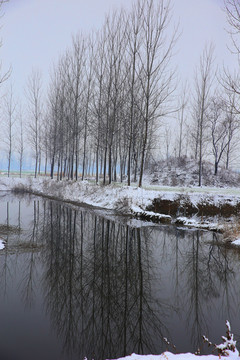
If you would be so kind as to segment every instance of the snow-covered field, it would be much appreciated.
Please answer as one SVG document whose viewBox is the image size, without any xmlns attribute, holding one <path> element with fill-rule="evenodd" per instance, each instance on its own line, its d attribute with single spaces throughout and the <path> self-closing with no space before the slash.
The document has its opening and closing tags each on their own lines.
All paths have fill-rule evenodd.
<svg viewBox="0 0 240 360">
<path fill-rule="evenodd" d="M 21 188 L 21 187 L 33 192 L 58 198 L 67 201 L 72 201 L 86 204 L 102 208 L 119 210 L 123 209 L 130 214 L 136 208 L 144 210 L 152 203 L 153 199 L 160 197 L 167 200 L 174 200 L 180 196 L 187 195 L 194 206 L 200 203 L 207 202 L 218 206 L 227 202 L 233 206 L 240 202 L 240 188 L 190 187 L 151 186 L 147 185 L 142 188 L 133 185 L 130 187 L 119 183 L 106 186 L 97 185 L 92 182 L 86 181 L 57 181 L 42 177 L 35 179 L 31 177 L 25 178 L 8 178 L 2 177 L 0 180 L 0 190 L 11 190 L 16 187 Z"/>
</svg>

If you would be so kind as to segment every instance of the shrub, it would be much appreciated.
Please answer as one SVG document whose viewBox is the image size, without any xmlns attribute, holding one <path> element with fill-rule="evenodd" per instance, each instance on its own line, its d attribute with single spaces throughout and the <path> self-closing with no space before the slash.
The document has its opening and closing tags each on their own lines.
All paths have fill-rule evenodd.
<svg viewBox="0 0 240 360">
<path fill-rule="evenodd" d="M 226 337 L 222 336 L 223 343 L 218 345 L 214 344 L 211 342 L 209 340 L 206 336 L 203 336 L 203 340 L 210 346 L 214 348 L 212 349 L 218 351 L 219 357 L 224 356 L 228 356 L 229 354 L 229 352 L 238 352 L 236 348 L 236 342 L 232 333 L 231 334 L 231 329 L 229 321 L 226 321 L 226 328 L 227 326 Z"/>
</svg>

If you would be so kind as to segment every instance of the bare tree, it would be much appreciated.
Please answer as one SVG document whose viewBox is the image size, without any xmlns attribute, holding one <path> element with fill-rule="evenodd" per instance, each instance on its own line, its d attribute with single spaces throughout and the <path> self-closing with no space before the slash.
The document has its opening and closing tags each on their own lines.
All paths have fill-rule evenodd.
<svg viewBox="0 0 240 360">
<path fill-rule="evenodd" d="M 227 16 L 227 20 L 229 25 L 229 29 L 228 32 L 230 35 L 232 42 L 233 47 L 231 51 L 236 54 L 238 55 L 238 59 L 240 60 L 239 56 L 240 54 L 240 46 L 238 36 L 239 36 L 240 28 L 240 4 L 238 0 L 226 0 L 224 1 L 225 7 L 225 11 Z"/>
<path fill-rule="evenodd" d="M 0 60 L 0 85 L 4 83 L 8 78 L 9 80 L 9 78 L 11 74 L 11 68 L 10 68 L 6 71 L 3 70 L 2 62 Z M 3 4 L 8 2 L 8 0 L 0 0 L 0 18 L 2 15 L 1 13 Z M 0 49 L 2 45 L 2 41 L 0 41 Z"/>
<path fill-rule="evenodd" d="M 177 120 L 179 128 L 179 132 L 177 136 L 177 143 L 178 149 L 177 153 L 178 159 L 180 159 L 182 155 L 184 138 L 185 135 L 184 128 L 186 124 L 186 109 L 188 101 L 187 96 L 187 84 L 184 85 L 186 86 L 184 86 L 181 94 L 179 103 L 178 107 L 179 109 L 177 115 Z"/>
<path fill-rule="evenodd" d="M 175 29 L 169 39 L 166 33 L 171 17 L 170 1 L 161 0 L 156 5 L 154 0 L 147 0 L 138 2 L 143 8 L 143 40 L 140 52 L 140 66 L 139 73 L 143 95 L 143 112 L 144 128 L 142 136 L 143 140 L 141 152 L 141 159 L 139 179 L 138 187 L 142 186 L 143 173 L 147 146 L 149 139 L 149 130 L 151 122 L 170 112 L 169 107 L 169 103 L 172 94 L 175 89 L 173 82 L 174 78 L 174 71 L 171 70 L 170 64 L 173 48 L 177 39 L 177 32 Z"/>
<path fill-rule="evenodd" d="M 88 39 L 88 46 L 89 52 L 87 58 L 86 76 L 85 93 L 85 101 L 84 99 L 85 107 L 84 122 L 83 127 L 84 127 L 83 148 L 83 154 L 82 173 L 82 181 L 84 178 L 85 172 L 86 152 L 87 142 L 87 138 L 89 123 L 90 101 L 92 96 L 93 78 L 93 69 L 94 55 L 95 57 L 94 50 L 94 42 L 93 37 L 92 37 Z"/>
<path fill-rule="evenodd" d="M 134 127 L 134 118 L 136 113 L 137 101 L 136 95 L 137 87 L 137 71 L 139 58 L 139 54 L 143 33 L 143 29 L 142 14 L 143 8 L 138 1 L 138 3 L 134 3 L 132 10 L 129 16 L 128 25 L 129 26 L 128 33 L 128 48 L 130 63 L 130 69 L 129 67 L 130 75 L 130 87 L 129 91 L 131 100 L 130 101 L 130 120 L 129 128 L 128 159 L 128 186 L 130 186 L 131 180 L 131 166 L 133 147 L 133 141 L 134 133 L 133 135 Z"/>
<path fill-rule="evenodd" d="M 118 157 L 116 144 L 119 136 L 119 123 L 122 116 L 121 110 L 123 105 L 122 90 L 126 84 L 126 73 L 125 68 L 126 56 L 126 23 L 125 14 L 122 10 L 119 14 L 115 12 L 110 16 L 107 17 L 102 31 L 102 38 L 105 39 L 105 44 L 103 49 L 104 55 L 105 71 L 102 86 L 103 86 L 102 107 L 103 113 L 101 119 L 102 135 L 103 163 L 103 183 L 106 184 L 107 174 L 109 185 L 112 181 L 117 157 Z"/>
<path fill-rule="evenodd" d="M 199 173 L 199 186 L 203 185 L 202 184 L 202 164 L 204 151 L 204 147 L 206 143 L 207 115 L 213 82 L 215 75 L 213 67 L 213 60 L 214 48 L 212 44 L 210 46 L 206 46 L 200 59 L 200 63 L 198 69 L 196 70 L 195 83 L 195 97 L 193 107 L 193 112 L 195 125 L 195 129 L 193 133 L 195 145 L 195 156 L 198 161 Z"/>
<path fill-rule="evenodd" d="M 18 121 L 18 128 L 17 147 L 17 151 L 19 159 L 19 169 L 20 179 L 22 176 L 23 159 L 24 153 L 24 142 L 25 144 L 24 137 L 24 133 L 23 120 L 23 116 L 22 109 L 20 106 L 18 109 L 17 119 Z"/>
<path fill-rule="evenodd" d="M 230 36 L 232 42 L 232 46 L 230 50 L 232 54 L 237 56 L 238 63 L 240 64 L 240 45 L 239 41 L 240 23 L 240 4 L 238 0 L 224 0 L 225 7 L 225 11 L 227 19 L 229 26 L 228 32 Z M 233 72 L 228 69 L 224 68 L 224 73 L 222 77 L 221 82 L 226 91 L 235 94 L 235 97 L 240 95 L 240 77 L 238 69 Z M 236 100 L 234 106 L 240 114 L 240 109 Z"/>
<path fill-rule="evenodd" d="M 235 150 L 237 149 L 239 141 L 238 136 L 238 131 L 240 126 L 239 121 L 239 112 L 237 108 L 236 110 L 236 94 L 231 92 L 226 95 L 228 95 L 228 99 L 226 102 L 226 111 L 227 133 L 227 146 L 225 152 L 225 165 L 226 169 L 228 169 L 232 159 Z"/>
<path fill-rule="evenodd" d="M 64 172 L 70 179 L 70 173 L 73 174 L 73 160 L 70 149 L 72 149 L 73 136 L 72 119 L 72 107 L 70 101 L 72 98 L 72 94 L 69 90 L 68 85 L 68 76 L 66 77 L 70 67 L 68 55 L 60 58 L 58 63 L 52 70 L 48 96 L 47 110 L 46 117 L 44 120 L 45 124 L 44 140 L 45 148 L 45 157 L 48 155 L 50 159 L 51 166 L 50 175 L 52 179 L 54 175 L 54 169 L 57 162 L 58 169 L 58 178 L 60 169 L 61 168 L 60 178 L 62 178 L 63 166 L 68 167 L 68 172 L 65 168 Z M 47 161 L 45 161 L 45 170 L 47 166 Z M 63 164 L 64 161 L 65 166 Z"/>
<path fill-rule="evenodd" d="M 28 79 L 26 93 L 29 106 L 29 130 L 28 137 L 30 144 L 34 150 L 35 158 L 35 177 L 36 179 L 38 168 L 38 164 L 40 156 L 40 133 L 42 113 L 42 84 L 41 75 L 39 71 L 33 70 Z"/>
<path fill-rule="evenodd" d="M 69 54 L 70 60 L 70 71 L 68 74 L 68 86 L 70 91 L 72 95 L 73 104 L 72 109 L 73 125 L 72 123 L 73 138 L 72 145 L 73 143 L 72 152 L 72 161 L 71 178 L 73 178 L 74 163 L 75 161 L 75 177 L 76 181 L 78 178 L 79 154 L 79 136 L 81 132 L 83 127 L 80 122 L 81 116 L 81 106 L 84 88 L 83 86 L 84 82 L 86 59 L 86 47 L 85 38 L 80 34 L 76 35 L 78 36 L 72 38 L 72 48 Z"/>
<path fill-rule="evenodd" d="M 5 136 L 4 141 L 7 146 L 7 150 L 8 170 L 8 178 L 10 175 L 11 163 L 13 147 L 14 131 L 14 125 L 16 120 L 15 116 L 16 104 L 13 97 L 13 89 L 11 85 L 4 99 L 4 112 L 5 116 L 4 118 Z"/>
<path fill-rule="evenodd" d="M 102 30 L 102 32 L 97 34 L 97 38 L 96 53 L 99 55 L 94 57 L 93 69 L 95 81 L 93 89 L 92 105 L 92 109 L 93 121 L 90 126 L 93 136 L 93 142 L 95 154 L 96 162 L 96 183 L 100 182 L 99 181 L 99 169 L 102 157 L 101 154 L 101 150 L 103 147 L 102 137 L 103 138 L 102 120 L 104 111 L 103 99 L 104 97 L 104 79 L 106 71 L 105 50 L 106 43 L 105 40 L 105 34 Z"/>
<path fill-rule="evenodd" d="M 236 133 L 239 126 L 237 120 L 239 116 L 240 112 L 239 100 L 240 92 L 240 75 L 238 70 L 232 71 L 224 68 L 224 74 L 221 80 L 223 86 L 229 98 L 228 115 L 227 114 L 228 126 L 228 145 L 226 151 L 226 168 L 229 168 L 230 156 L 236 146 Z M 237 56 L 238 64 L 240 64 L 240 44 L 239 40 L 240 24 L 240 4 L 238 0 L 224 0 L 225 7 L 225 11 L 227 19 L 229 25 L 228 32 L 230 36 L 232 42 L 232 46 L 230 50 L 232 54 Z"/>
<path fill-rule="evenodd" d="M 218 171 L 218 166 L 227 147 L 229 139 L 228 134 L 228 122 L 226 118 L 226 104 L 221 98 L 217 97 L 213 97 L 210 101 L 208 116 L 209 125 L 211 133 L 212 153 L 214 157 L 214 174 L 217 175 Z"/>
</svg>

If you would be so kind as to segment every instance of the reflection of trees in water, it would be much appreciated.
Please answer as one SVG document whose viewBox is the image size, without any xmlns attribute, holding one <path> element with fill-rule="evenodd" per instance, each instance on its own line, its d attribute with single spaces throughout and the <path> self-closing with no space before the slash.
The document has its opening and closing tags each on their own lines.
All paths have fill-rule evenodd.
<svg viewBox="0 0 240 360">
<path fill-rule="evenodd" d="M 41 221 L 40 204 L 39 200 L 32 200 L 33 211 L 33 215 L 32 220 L 30 223 L 29 230 L 25 236 L 26 244 L 23 244 L 23 249 L 20 245 L 20 251 L 16 253 L 17 256 L 21 254 L 21 251 L 25 251 L 25 260 L 23 265 L 22 274 L 22 280 L 20 286 L 22 299 L 24 303 L 26 308 L 30 308 L 35 305 L 37 298 L 37 292 L 38 284 L 36 280 L 40 279 L 39 278 L 38 273 L 38 269 L 37 264 L 39 259 L 39 255 L 38 246 L 40 245 L 41 231 L 40 225 Z"/>
<path fill-rule="evenodd" d="M 231 320 L 231 307 L 229 301 L 229 295 L 227 289 L 230 284 L 232 289 L 235 289 L 232 285 L 234 281 L 234 273 L 229 256 L 230 254 L 225 247 L 218 245 L 209 242 L 206 244 L 202 238 L 203 232 L 199 231 L 194 231 L 192 234 L 192 243 L 186 254 L 186 261 L 182 270 L 186 275 L 186 288 L 183 292 L 191 294 L 186 299 L 185 307 L 187 310 L 187 321 L 192 338 L 192 343 L 195 349 L 203 347 L 202 335 L 208 333 L 208 326 L 211 322 L 211 315 L 214 309 L 214 304 L 218 304 L 213 300 L 221 297 L 223 289 L 225 288 L 227 297 L 225 300 L 222 296 L 222 302 L 229 305 L 227 313 Z M 216 234 L 212 233 L 213 239 L 216 238 Z M 206 303 L 208 310 L 206 313 Z"/>
<path fill-rule="evenodd" d="M 180 329 L 186 333 L 186 343 L 189 341 L 188 351 L 193 351 L 203 347 L 202 334 L 208 334 L 208 325 L 211 324 L 221 316 L 223 328 L 223 332 L 225 331 L 224 324 L 226 319 L 235 319 L 238 306 L 240 295 L 238 288 L 235 283 L 239 284 L 239 279 L 236 258 L 237 254 L 235 250 L 231 250 L 221 245 L 217 240 L 219 234 L 194 230 L 189 231 L 173 227 L 166 227 L 159 231 L 162 236 L 158 236 L 159 248 L 157 253 L 159 261 L 159 271 L 164 271 L 168 273 L 169 287 L 173 289 L 168 291 L 168 298 L 171 300 L 173 307 L 171 312 L 176 322 L 176 327 L 179 328 L 177 334 L 181 336 Z M 173 339 L 176 333 L 169 339 L 178 346 L 182 346 L 178 338 Z"/>
<path fill-rule="evenodd" d="M 239 307 L 239 294 L 238 287 L 234 285 L 238 271 L 236 257 L 238 252 L 205 242 L 206 234 L 202 240 L 200 231 L 189 232 L 171 227 L 163 227 L 155 229 L 145 228 L 138 229 L 98 217 L 93 213 L 77 210 L 56 202 L 43 201 L 41 205 L 35 198 L 31 203 L 33 212 L 28 231 L 24 232 L 24 241 L 31 245 L 27 248 L 21 248 L 13 253 L 6 250 L 0 258 L 0 284 L 7 297 L 9 279 L 14 277 L 14 270 L 20 274 L 21 279 L 18 288 L 27 307 L 34 305 L 39 285 L 39 273 L 42 265 L 45 270 L 42 281 L 45 299 L 45 308 L 49 315 L 58 335 L 63 341 L 64 352 L 76 354 L 80 358 L 87 356 L 95 359 L 100 358 L 115 357 L 135 352 L 159 352 L 166 349 L 161 342 L 163 336 L 170 336 L 165 325 L 172 322 L 168 318 L 177 313 L 181 318 L 181 311 L 186 311 L 188 324 L 195 350 L 203 341 L 199 338 L 203 333 L 207 335 L 207 324 L 212 321 L 209 316 L 210 310 L 205 315 L 206 305 L 216 313 L 216 303 L 224 314 L 228 314 L 230 322 Z M 6 206 L 6 223 L 11 217 L 11 206 Z M 18 202 L 19 213 L 16 222 L 20 228 L 21 222 L 21 206 Z M 19 232 L 19 245 L 23 241 Z M 38 250 L 45 244 L 42 253 Z M 24 252 L 24 263 L 20 258 Z M 41 256 L 44 264 L 39 262 Z M 212 234 L 213 240 L 216 234 Z"/>
<path fill-rule="evenodd" d="M 97 358 L 115 357 L 133 352 L 137 353 L 160 351 L 162 336 L 168 332 L 162 323 L 166 308 L 157 302 L 151 291 L 151 280 L 149 272 L 151 257 L 148 247 L 148 234 L 139 229 L 134 229 L 91 214 L 74 210 L 55 203 L 50 203 L 49 213 L 46 218 L 48 225 L 48 246 L 46 250 L 47 272 L 45 277 L 46 307 L 59 334 L 65 341 L 65 350 L 69 352 L 74 351 L 78 352 L 80 357 L 86 356 Z"/>
<path fill-rule="evenodd" d="M 29 230 L 22 232 L 22 218 L 24 215 L 22 212 L 21 201 L 18 200 L 16 203 L 9 204 L 8 201 L 6 205 L 6 218 L 5 223 L 11 230 L 11 226 L 15 227 L 14 232 L 7 232 L 6 241 L 7 245 L 1 257 L 0 268 L 1 285 L 4 284 L 4 293 L 1 292 L 2 296 L 6 298 L 8 297 L 8 284 L 12 285 L 13 278 L 17 276 L 21 273 L 21 279 L 18 288 L 21 293 L 22 299 L 26 307 L 30 307 L 35 303 L 37 286 L 36 282 L 37 274 L 36 261 L 39 255 L 34 246 L 38 241 L 39 236 L 38 231 L 38 226 L 40 217 L 39 204 L 39 200 L 32 200 L 31 205 L 33 207 L 32 218 L 29 222 Z M 17 211 L 16 223 L 12 223 L 10 219 L 12 206 L 19 211 Z M 18 262 L 24 252 L 24 262 Z M 8 243 L 11 238 L 11 244 Z"/>
<path fill-rule="evenodd" d="M 211 245 L 211 253 L 213 254 L 215 262 L 215 266 L 217 270 L 220 285 L 221 295 L 221 303 L 219 311 L 221 315 L 226 313 L 230 323 L 236 316 L 235 310 L 240 308 L 239 297 L 239 287 L 235 285 L 236 280 L 238 284 L 237 276 L 239 273 L 239 268 L 238 264 L 240 259 L 238 255 L 238 261 L 236 261 L 236 257 L 239 253 L 239 249 L 230 249 L 225 246 L 220 246 L 215 249 L 215 247 Z M 213 239 L 213 243 L 215 243 L 217 235 L 214 232 L 212 235 Z M 237 268 L 234 267 L 237 263 Z M 211 280 L 214 281 L 214 279 Z"/>
</svg>

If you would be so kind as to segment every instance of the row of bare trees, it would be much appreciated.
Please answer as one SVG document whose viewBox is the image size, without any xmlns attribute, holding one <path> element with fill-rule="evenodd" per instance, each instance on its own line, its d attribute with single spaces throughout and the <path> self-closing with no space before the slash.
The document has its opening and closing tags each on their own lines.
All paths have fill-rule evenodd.
<svg viewBox="0 0 240 360">
<path fill-rule="evenodd" d="M 237 84 L 236 79 L 233 80 L 232 76 L 225 69 L 221 72 L 216 70 L 216 66 L 214 56 L 214 46 L 211 44 L 204 48 L 203 52 L 200 58 L 199 64 L 196 69 L 191 94 L 189 88 L 185 85 L 179 98 L 179 104 L 177 114 L 177 126 L 175 130 L 175 139 L 172 141 L 173 136 L 169 127 L 165 128 L 165 149 L 167 160 L 173 150 L 176 158 L 180 159 L 184 156 L 191 156 L 198 164 L 199 174 L 198 181 L 200 187 L 202 184 L 202 176 L 203 160 L 209 159 L 214 165 L 214 174 L 217 175 L 220 162 L 227 169 L 229 169 L 230 162 L 236 159 L 233 157 L 240 151 L 238 146 L 240 125 L 239 118 L 239 97 L 236 90 L 230 87 Z"/>
<path fill-rule="evenodd" d="M 178 31 L 174 29 L 169 37 L 169 23 L 171 19 L 170 1 L 138 0 L 129 12 L 123 10 L 107 16 L 101 30 L 86 37 L 81 34 L 73 37 L 71 46 L 59 59 L 52 69 L 45 115 L 41 114 L 41 105 L 39 99 L 39 86 L 41 82 L 36 73 L 32 75 L 28 93 L 31 106 L 33 123 L 31 130 L 35 147 L 36 175 L 41 153 L 45 153 L 45 159 L 51 164 L 51 178 L 56 170 L 58 178 L 78 179 L 79 168 L 84 179 L 87 168 L 92 167 L 98 183 L 100 173 L 103 177 L 103 184 L 110 183 L 117 178 L 117 172 L 120 173 L 121 181 L 126 174 L 130 186 L 132 173 L 135 181 L 139 174 L 139 186 L 142 186 L 144 165 L 153 144 L 153 136 L 162 117 L 172 111 L 171 97 L 175 89 L 174 78 L 174 71 L 171 67 L 170 62 Z M 40 117 L 42 117 L 40 130 Z"/>
<path fill-rule="evenodd" d="M 217 175 L 219 165 L 224 159 L 226 168 L 228 169 L 232 153 L 238 140 L 239 126 L 237 101 L 238 103 L 237 77 L 233 78 L 225 69 L 221 75 L 216 70 L 213 45 L 206 46 L 202 54 L 195 76 L 192 95 L 187 104 L 186 89 L 178 105 L 172 96 L 176 88 L 175 73 L 170 62 L 177 37 L 177 29 L 170 30 L 171 10 L 169 1 L 140 0 L 135 3 L 130 11 L 114 12 L 107 17 L 101 30 L 87 37 L 80 35 L 73 38 L 71 47 L 63 54 L 53 69 L 48 94 L 47 114 L 43 132 L 38 133 L 42 135 L 41 146 L 46 160 L 51 162 L 51 178 L 57 168 L 57 178 L 67 177 L 77 179 L 80 167 L 82 180 L 91 167 L 98 183 L 100 173 L 105 184 L 116 180 L 118 172 L 122 181 L 126 174 L 129 186 L 132 178 L 141 186 L 145 162 L 149 157 L 153 149 L 161 120 L 167 115 L 178 110 L 179 129 L 176 135 L 178 143 L 178 157 L 182 156 L 184 145 L 199 164 L 199 187 L 202 183 L 202 164 L 205 157 L 211 155 L 214 163 L 214 171 Z M 231 21 L 232 17 L 237 18 L 238 6 L 236 0 L 227 0 L 225 4 L 229 22 L 232 28 L 237 29 L 236 22 Z M 188 109 L 188 124 L 184 129 L 184 117 Z M 36 169 L 38 160 L 38 151 L 36 145 Z M 235 50 L 238 51 L 238 44 L 234 41 Z M 191 136 L 186 136 L 184 141 L 184 132 Z M 34 95 L 34 86 L 30 89 Z"/>
<path fill-rule="evenodd" d="M 13 158 L 15 161 L 14 166 L 16 171 L 16 161 L 18 164 L 18 169 L 20 177 L 22 176 L 23 167 L 24 159 L 24 151 L 25 153 L 27 148 L 26 141 L 28 135 L 29 145 L 30 143 L 31 133 L 28 129 L 32 126 L 30 122 L 24 124 L 25 117 L 20 102 L 15 98 L 14 91 L 12 83 L 4 92 L 4 94 L 1 99 L 0 115 L 1 117 L 1 143 L 0 150 L 4 155 L 4 157 L 7 161 L 7 173 L 9 178 L 12 167 Z"/>
<path fill-rule="evenodd" d="M 194 148 L 194 156 L 199 165 L 199 186 L 202 186 L 202 163 L 204 154 L 208 155 L 210 152 L 214 160 L 214 174 L 217 175 L 219 163 L 224 159 L 225 163 L 225 168 L 228 169 L 232 155 L 236 149 L 239 151 L 238 145 L 240 124 L 239 119 L 240 109 L 239 105 L 240 85 L 239 72 L 233 73 L 224 67 L 222 73 L 217 71 L 214 62 L 214 47 L 211 45 L 204 50 L 200 61 L 199 68 L 197 69 L 195 81 L 195 96 L 193 102 L 193 110 L 191 132 Z M 238 37 L 240 26 L 240 5 L 238 0 L 225 0 L 225 10 L 229 27 L 229 32 L 232 42 L 232 47 L 231 52 L 237 56 L 239 62 L 240 49 L 238 41 Z"/>
<path fill-rule="evenodd" d="M 202 167 L 203 157 L 210 154 L 214 163 L 214 174 L 217 175 L 219 163 L 225 158 L 225 168 L 228 169 L 231 155 L 234 149 L 239 126 L 238 112 L 234 111 L 236 104 L 236 97 L 234 93 L 226 89 L 226 76 L 218 74 L 214 68 L 214 49 L 212 44 L 204 49 L 196 74 L 195 81 L 195 92 L 192 104 L 192 122 L 190 127 L 192 139 L 192 145 L 194 152 L 194 158 L 198 161 L 199 167 L 199 186 L 202 186 Z"/>
<path fill-rule="evenodd" d="M 214 163 L 215 174 L 217 174 L 219 165 L 224 160 L 228 169 L 238 139 L 239 129 L 239 107 L 240 83 L 238 74 L 233 75 L 225 69 L 221 73 L 216 71 L 213 45 L 206 46 L 200 59 L 191 92 L 185 87 L 178 99 L 174 96 L 177 82 L 171 60 L 179 32 L 172 23 L 172 11 L 169 0 L 137 0 L 129 11 L 116 11 L 107 16 L 101 29 L 87 36 L 80 34 L 72 38 L 71 45 L 52 67 L 48 89 L 44 102 L 41 74 L 34 70 L 29 77 L 26 93 L 28 114 L 25 128 L 26 138 L 32 149 L 35 161 L 35 177 L 40 173 L 44 162 L 45 173 L 50 169 L 51 178 L 56 173 L 58 178 L 78 179 L 80 172 L 82 181 L 91 171 L 98 183 L 101 175 L 104 185 L 116 180 L 119 173 L 121 182 L 126 177 L 129 185 L 138 180 L 138 186 L 142 186 L 145 162 L 152 156 L 156 143 L 162 142 L 162 147 L 166 149 L 167 159 L 170 153 L 170 143 L 173 137 L 169 129 L 164 132 L 158 129 L 168 114 L 177 115 L 178 126 L 174 127 L 175 155 L 180 158 L 184 155 L 193 156 L 199 164 L 199 185 L 202 185 L 202 167 L 203 159 L 211 155 Z M 8 163 L 8 175 L 10 172 L 14 139 L 13 134 L 17 114 L 18 143 L 17 148 L 21 175 L 24 145 L 24 130 L 21 112 L 16 111 L 17 107 L 11 88 L 5 98 L 4 111 L 6 132 L 5 141 Z M 225 6 L 235 53 L 240 54 L 236 36 L 240 25 L 240 9 L 237 0 L 225 0 Z M 7 74 L 0 78 L 1 83 L 6 80 Z"/>
</svg>

